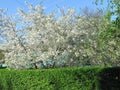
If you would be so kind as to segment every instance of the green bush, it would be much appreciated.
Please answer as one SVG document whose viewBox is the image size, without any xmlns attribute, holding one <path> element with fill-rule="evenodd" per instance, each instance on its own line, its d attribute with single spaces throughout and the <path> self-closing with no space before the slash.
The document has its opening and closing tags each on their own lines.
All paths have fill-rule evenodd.
<svg viewBox="0 0 120 90">
<path fill-rule="evenodd" d="M 105 69 L 101 67 L 85 67 L 83 68 L 69 68 L 49 69 L 31 70 L 12 70 L 0 70 L 0 90 L 104 90 L 101 87 L 101 77 L 103 72 L 106 73 L 106 67 Z M 111 74 L 112 72 L 110 68 Z M 119 90 L 118 89 L 114 89 L 117 90 Z M 120 90 L 120 87 L 119 89 Z"/>
</svg>

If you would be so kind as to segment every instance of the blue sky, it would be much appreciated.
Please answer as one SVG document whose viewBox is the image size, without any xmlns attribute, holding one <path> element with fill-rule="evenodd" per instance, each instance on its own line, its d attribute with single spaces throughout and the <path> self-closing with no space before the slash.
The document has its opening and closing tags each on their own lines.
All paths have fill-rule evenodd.
<svg viewBox="0 0 120 90">
<path fill-rule="evenodd" d="M 98 6 L 97 6 L 92 3 L 96 0 L 42 0 L 44 2 L 42 2 L 42 6 L 45 7 L 45 12 L 48 13 L 54 10 L 57 10 L 57 7 L 55 6 L 59 6 L 60 8 L 64 7 L 69 8 L 67 7 L 76 8 L 77 12 L 78 12 L 85 7 L 89 7 L 92 11 L 92 9 L 96 9 Z M 27 10 L 27 6 L 25 5 L 25 1 L 26 1 L 34 5 L 35 7 L 35 5 L 40 3 L 41 1 L 41 0 L 0 0 L 0 8 L 6 9 L 7 7 L 8 11 L 7 12 L 9 16 L 13 15 L 14 14 L 17 12 L 17 8 L 24 8 L 22 9 Z M 106 4 L 102 5 L 104 6 L 99 6 L 100 7 L 104 8 L 105 10 Z M 108 1 L 106 0 L 103 2 Z"/>
</svg>

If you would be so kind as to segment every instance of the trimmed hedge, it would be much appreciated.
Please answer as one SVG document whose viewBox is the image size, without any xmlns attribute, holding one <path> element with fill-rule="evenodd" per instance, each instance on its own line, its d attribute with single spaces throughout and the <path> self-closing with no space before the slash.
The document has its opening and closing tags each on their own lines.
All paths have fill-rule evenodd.
<svg viewBox="0 0 120 90">
<path fill-rule="evenodd" d="M 31 70 L 22 70 L 18 71 L 12 70 L 0 70 L 0 90 L 113 90 L 113 89 L 103 89 L 104 86 L 105 88 L 104 84 L 100 84 L 103 83 L 107 83 L 102 80 L 109 80 L 104 78 L 108 75 L 104 76 L 106 72 L 110 71 L 112 74 L 110 74 L 110 75 L 114 74 L 112 72 L 117 72 L 112 69 L 110 68 L 105 68 L 105 69 L 101 67 L 85 67 L 83 68 L 69 68 L 49 69 Z M 115 84 L 120 86 L 119 83 L 116 82 Z M 115 89 L 116 87 L 114 89 L 115 90 L 120 90 L 120 87 L 119 89 Z M 120 72 L 119 74 L 118 77 L 120 74 Z M 120 81 L 119 77 L 118 78 Z M 117 74 L 119 73 L 115 73 Z M 110 80 L 112 80 L 111 78 Z"/>
</svg>

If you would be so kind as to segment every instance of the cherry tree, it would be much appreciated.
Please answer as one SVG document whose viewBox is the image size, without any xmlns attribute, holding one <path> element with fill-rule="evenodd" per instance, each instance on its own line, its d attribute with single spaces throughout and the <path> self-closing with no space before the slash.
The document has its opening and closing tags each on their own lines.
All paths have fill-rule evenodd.
<svg viewBox="0 0 120 90">
<path fill-rule="evenodd" d="M 21 9 L 19 9 L 18 13 L 13 17 L 12 18 L 8 17 L 4 11 L 4 10 L 0 9 L 1 14 L 0 19 L 1 23 L 0 30 L 0 37 L 3 42 L 0 47 L 4 50 L 6 51 L 5 56 L 5 62 L 8 66 L 8 68 L 21 69 L 25 69 L 30 68 L 30 66 L 33 68 L 46 68 L 63 67 L 67 67 L 85 65 L 96 64 L 96 61 L 98 64 L 102 62 L 96 60 L 97 59 L 93 56 L 96 55 L 95 50 L 92 48 L 97 48 L 97 44 L 96 42 L 98 34 L 97 33 L 101 24 L 98 24 L 103 21 L 99 15 L 95 15 L 95 16 L 91 14 L 91 16 L 85 15 L 80 15 L 75 12 L 75 9 L 72 9 L 68 8 L 65 13 L 65 11 L 61 9 L 59 9 L 60 13 L 59 14 L 60 16 L 56 18 L 56 16 L 55 12 L 53 12 L 49 14 L 45 14 L 44 9 L 39 5 L 35 6 L 37 7 L 32 7 L 32 5 L 28 5 L 29 11 L 25 11 Z M 91 58 L 93 59 L 91 62 Z"/>
</svg>

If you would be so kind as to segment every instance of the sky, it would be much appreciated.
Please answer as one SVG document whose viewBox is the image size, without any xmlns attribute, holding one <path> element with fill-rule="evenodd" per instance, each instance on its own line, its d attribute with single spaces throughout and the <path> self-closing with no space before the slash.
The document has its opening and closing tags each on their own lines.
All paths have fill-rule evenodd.
<svg viewBox="0 0 120 90">
<path fill-rule="evenodd" d="M 45 8 L 45 12 L 48 13 L 49 13 L 54 10 L 57 10 L 58 6 L 60 8 L 66 7 L 65 8 L 71 7 L 69 8 L 75 8 L 77 12 L 80 12 L 80 10 L 86 7 L 88 7 L 92 10 L 96 9 L 97 7 L 101 7 L 105 9 L 106 8 L 106 4 L 105 4 L 101 6 L 97 6 L 94 4 L 92 3 L 96 0 L 0 0 L 0 8 L 9 10 L 7 12 L 8 16 L 9 16 L 13 15 L 17 13 L 18 8 L 23 8 L 24 10 L 28 10 L 27 5 L 26 7 L 25 1 L 29 2 L 30 3 L 34 6 L 41 3 L 41 5 Z M 104 2 L 106 1 L 108 0 L 104 0 Z"/>
</svg>

